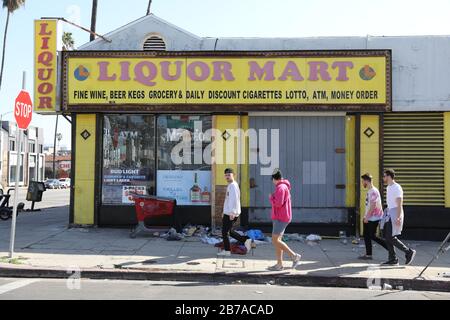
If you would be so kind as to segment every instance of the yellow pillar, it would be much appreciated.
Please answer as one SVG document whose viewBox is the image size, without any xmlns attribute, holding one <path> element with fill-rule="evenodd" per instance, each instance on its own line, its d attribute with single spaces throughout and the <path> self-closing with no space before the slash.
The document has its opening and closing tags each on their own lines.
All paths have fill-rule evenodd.
<svg viewBox="0 0 450 320">
<path fill-rule="evenodd" d="M 355 133 L 356 124 L 356 120 L 355 116 L 346 116 L 346 123 L 345 129 L 346 145 L 346 208 L 354 208 L 356 205 L 356 186 L 357 181 L 355 177 L 355 140 L 356 131 Z"/>
<path fill-rule="evenodd" d="M 212 181 L 213 186 L 212 205 L 212 225 L 220 224 L 220 221 L 227 183 L 224 178 L 224 170 L 231 167 L 235 172 L 235 177 L 240 186 L 241 192 L 241 207 L 249 207 L 249 178 L 248 155 L 248 138 L 243 134 L 249 127 L 248 116 L 230 115 L 218 115 L 213 118 L 214 129 L 217 129 L 214 142 L 214 158 L 215 162 L 212 167 L 212 172 L 213 176 Z"/>
<path fill-rule="evenodd" d="M 74 224 L 79 225 L 94 225 L 95 222 L 94 217 L 95 177 L 95 165 L 96 143 L 96 114 L 80 114 L 76 116 L 75 153 L 75 172 L 74 195 Z"/>
<path fill-rule="evenodd" d="M 445 169 L 444 174 L 445 196 L 445 207 L 449 208 L 450 206 L 450 112 L 445 112 L 444 115 L 444 165 Z"/>
<path fill-rule="evenodd" d="M 380 180 L 379 174 L 380 170 L 380 165 L 379 161 L 380 157 L 380 136 L 379 127 L 380 117 L 377 115 L 361 115 L 360 128 L 360 175 L 355 178 L 359 179 L 362 174 L 369 172 L 373 177 L 373 183 L 378 188 Z M 360 234 L 363 229 L 363 218 L 365 210 L 365 203 L 366 191 L 361 183 L 360 192 Z M 383 193 L 381 189 L 379 193 Z"/>
</svg>

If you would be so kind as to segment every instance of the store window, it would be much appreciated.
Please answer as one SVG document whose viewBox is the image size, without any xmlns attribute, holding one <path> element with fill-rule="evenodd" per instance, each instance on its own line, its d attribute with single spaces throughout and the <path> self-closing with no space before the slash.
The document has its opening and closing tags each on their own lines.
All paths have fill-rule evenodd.
<svg viewBox="0 0 450 320">
<path fill-rule="evenodd" d="M 14 140 L 10 140 L 9 143 L 9 150 L 12 151 L 17 151 L 15 150 L 16 148 L 15 149 L 16 142 Z"/>
<path fill-rule="evenodd" d="M 103 154 L 103 173 L 102 196 L 102 203 L 108 205 L 131 205 L 134 203 L 130 194 L 134 193 L 151 195 L 155 193 L 155 120 L 154 116 L 140 115 L 106 115 L 104 119 Z"/>
<path fill-rule="evenodd" d="M 212 127 L 212 116 L 188 115 L 169 115 L 158 117 L 157 125 L 158 137 L 157 196 L 171 197 L 177 199 L 178 205 L 210 205 L 211 201 L 210 193 L 211 189 L 211 167 L 208 160 L 203 157 L 204 150 L 211 144 L 210 130 Z M 184 141 L 190 141 L 190 146 L 180 147 L 184 137 L 191 136 Z"/>
<path fill-rule="evenodd" d="M 16 174 L 17 154 L 16 152 L 11 152 L 10 155 L 9 176 L 9 182 L 10 186 L 15 184 Z M 24 169 L 23 165 L 24 161 L 24 156 L 22 153 L 20 156 L 19 178 L 19 183 L 23 183 L 24 181 Z"/>
</svg>

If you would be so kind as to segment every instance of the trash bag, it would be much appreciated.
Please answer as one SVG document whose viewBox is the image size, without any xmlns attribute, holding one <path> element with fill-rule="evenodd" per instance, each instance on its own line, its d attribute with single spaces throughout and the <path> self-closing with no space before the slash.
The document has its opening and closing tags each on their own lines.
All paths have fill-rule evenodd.
<svg viewBox="0 0 450 320">
<path fill-rule="evenodd" d="M 232 244 L 230 245 L 231 253 L 234 254 L 245 255 L 247 254 L 247 250 L 245 246 L 237 243 Z M 224 245 L 223 242 L 222 242 L 215 244 L 215 247 L 217 247 L 223 250 L 224 249 Z"/>
<path fill-rule="evenodd" d="M 261 230 L 254 230 L 252 229 L 247 231 L 247 235 L 250 239 L 255 240 L 259 240 L 264 241 L 265 239 L 265 237 Z"/>
<path fill-rule="evenodd" d="M 308 241 L 320 241 L 323 239 L 318 235 L 313 234 L 309 235 L 306 239 Z"/>
</svg>

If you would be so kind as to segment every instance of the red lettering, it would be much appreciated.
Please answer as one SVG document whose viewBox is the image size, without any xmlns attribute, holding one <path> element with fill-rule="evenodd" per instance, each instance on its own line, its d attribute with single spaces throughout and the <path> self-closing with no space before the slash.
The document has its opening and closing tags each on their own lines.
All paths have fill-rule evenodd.
<svg viewBox="0 0 450 320">
<path fill-rule="evenodd" d="M 50 38 L 51 37 L 43 37 L 42 40 L 42 44 L 41 49 L 49 49 L 49 44 L 48 46 Z"/>
<path fill-rule="evenodd" d="M 51 67 L 54 55 L 50 52 L 46 51 L 39 54 L 38 59 L 38 63 L 42 64 L 48 67 Z"/>
<path fill-rule="evenodd" d="M 43 36 L 46 35 L 52 35 L 52 32 L 51 31 L 47 31 L 48 23 L 41 23 L 41 27 L 39 35 Z"/>
<path fill-rule="evenodd" d="M 53 69 L 45 68 L 47 69 L 42 68 L 40 69 L 38 69 L 38 79 L 44 81 L 46 81 L 50 79 L 52 75 L 53 71 Z M 45 72 L 47 73 L 45 76 Z"/>
<path fill-rule="evenodd" d="M 41 94 L 45 95 L 51 93 L 53 90 L 53 85 L 47 82 L 43 83 L 41 83 L 38 87 L 38 92 Z"/>
<path fill-rule="evenodd" d="M 40 109 L 44 109 L 46 108 L 51 109 L 52 107 L 52 98 L 50 97 L 39 97 L 39 103 L 38 108 Z"/>
</svg>

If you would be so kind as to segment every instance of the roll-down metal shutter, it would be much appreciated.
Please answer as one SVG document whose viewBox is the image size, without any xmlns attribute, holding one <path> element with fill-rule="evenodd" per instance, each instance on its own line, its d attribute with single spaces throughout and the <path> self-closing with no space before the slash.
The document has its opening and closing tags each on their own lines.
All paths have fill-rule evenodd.
<svg viewBox="0 0 450 320">
<path fill-rule="evenodd" d="M 444 186 L 444 122 L 442 113 L 392 113 L 384 115 L 384 169 L 393 168 L 396 173 L 396 181 L 402 185 L 404 192 L 404 204 L 414 206 L 444 206 L 445 201 Z"/>
</svg>

